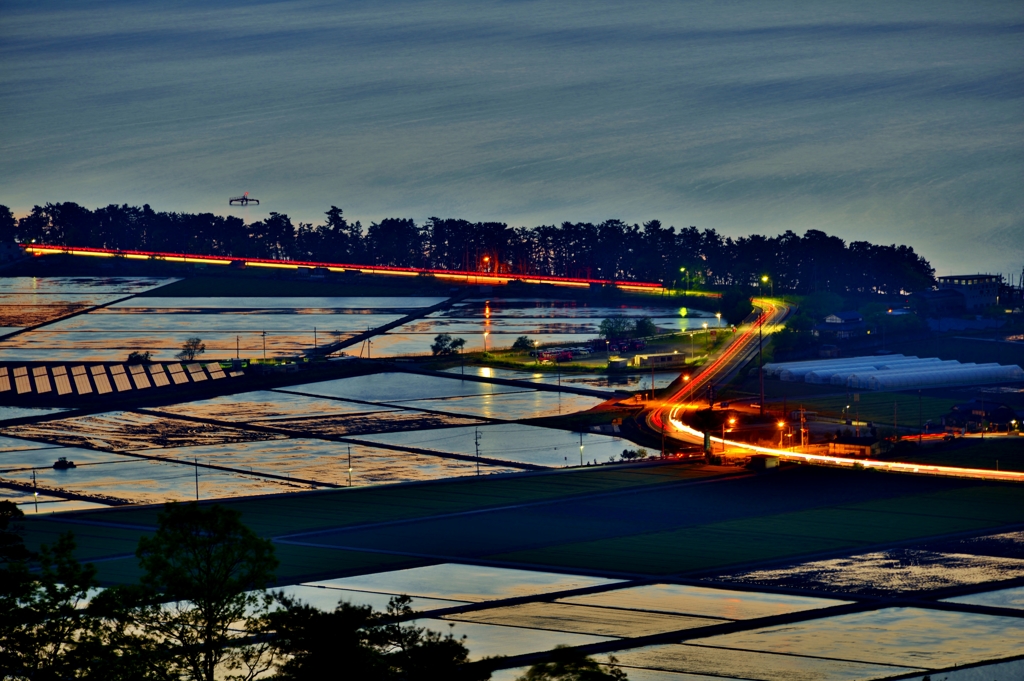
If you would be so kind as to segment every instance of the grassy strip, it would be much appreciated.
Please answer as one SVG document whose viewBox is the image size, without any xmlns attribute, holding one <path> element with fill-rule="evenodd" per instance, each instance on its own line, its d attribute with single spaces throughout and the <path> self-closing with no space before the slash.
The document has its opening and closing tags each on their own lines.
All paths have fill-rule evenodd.
<svg viewBox="0 0 1024 681">
<path fill-rule="evenodd" d="M 1018 436 L 977 439 L 957 440 L 956 442 L 931 445 L 915 450 L 905 450 L 900 453 L 900 460 L 916 463 L 925 463 L 935 465 L 1013 471 L 1024 471 L 1024 438 Z M 907 438 L 910 443 L 914 442 L 913 438 Z"/>
<path fill-rule="evenodd" d="M 1017 487 L 978 486 L 970 488 L 907 496 L 828 508 L 741 519 L 676 530 L 643 534 L 612 539 L 566 544 L 539 549 L 494 555 L 492 559 L 558 568 L 576 568 L 661 575 L 683 573 L 885 543 L 1000 526 L 1024 521 L 1024 491 Z"/>
<path fill-rule="evenodd" d="M 788 408 L 792 411 L 800 407 L 830 417 L 841 418 L 845 406 L 850 405 L 845 417 L 852 419 L 859 416 L 860 421 L 869 421 L 879 424 L 892 424 L 894 420 L 894 405 L 896 419 L 900 426 L 911 426 L 916 428 L 919 422 L 923 423 L 931 419 L 935 424 L 959 400 L 923 396 L 919 398 L 916 394 L 860 392 L 859 401 L 854 401 L 853 395 L 812 396 L 808 395 L 788 402 Z M 780 409 L 782 404 L 775 402 L 772 406 Z M 843 388 L 833 387 L 834 392 Z"/>
<path fill-rule="evenodd" d="M 244 273 L 237 273 L 232 276 L 193 276 L 141 294 L 138 298 L 155 297 L 353 297 L 406 296 L 446 296 L 447 288 L 442 286 L 423 284 L 411 286 L 404 283 L 391 285 L 376 283 L 350 283 L 330 281 L 313 281 L 297 279 L 276 279 Z"/>
<path fill-rule="evenodd" d="M 241 511 L 244 522 L 264 537 L 367 523 L 391 521 L 505 505 L 655 485 L 716 475 L 717 472 L 676 464 L 626 469 L 605 469 L 597 468 L 477 480 L 448 480 L 430 484 L 381 486 L 221 501 L 223 505 Z M 28 517 L 24 524 L 27 545 L 36 550 L 41 543 L 53 543 L 62 532 L 73 531 L 76 537 L 79 558 L 88 560 L 114 555 L 134 553 L 137 542 L 146 530 L 59 522 L 56 517 Z M 72 516 L 95 522 L 155 527 L 160 507 L 149 506 L 112 509 Z"/>
</svg>

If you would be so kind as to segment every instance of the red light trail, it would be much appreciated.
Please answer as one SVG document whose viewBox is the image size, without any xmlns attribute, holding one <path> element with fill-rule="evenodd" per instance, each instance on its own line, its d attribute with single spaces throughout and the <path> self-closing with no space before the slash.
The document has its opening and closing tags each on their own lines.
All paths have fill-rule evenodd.
<svg viewBox="0 0 1024 681">
<path fill-rule="evenodd" d="M 504 274 L 439 269 L 355 264 L 256 258 L 120 249 L 63 246 L 42 244 L 20 244 L 24 251 L 37 256 L 62 254 L 69 255 L 146 260 L 150 259 L 195 264 L 220 265 L 239 265 L 283 269 L 320 268 L 335 272 L 355 271 L 360 273 L 402 276 L 432 275 L 438 278 L 477 284 L 506 284 L 512 282 L 519 282 L 531 284 L 547 284 L 583 288 L 593 284 L 614 286 L 626 290 L 649 291 L 664 291 L 661 283 L 587 278 L 562 277 L 548 275 Z"/>
</svg>

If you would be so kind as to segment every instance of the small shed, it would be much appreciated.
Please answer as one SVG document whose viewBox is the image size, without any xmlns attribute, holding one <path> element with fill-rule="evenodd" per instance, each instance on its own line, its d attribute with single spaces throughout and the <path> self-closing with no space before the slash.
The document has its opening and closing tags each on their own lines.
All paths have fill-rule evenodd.
<svg viewBox="0 0 1024 681">
<path fill-rule="evenodd" d="M 879 452 L 879 441 L 877 438 L 868 436 L 861 437 L 851 436 L 843 436 L 829 443 L 829 454 L 834 456 L 847 457 L 867 457 L 876 456 Z"/>
</svg>

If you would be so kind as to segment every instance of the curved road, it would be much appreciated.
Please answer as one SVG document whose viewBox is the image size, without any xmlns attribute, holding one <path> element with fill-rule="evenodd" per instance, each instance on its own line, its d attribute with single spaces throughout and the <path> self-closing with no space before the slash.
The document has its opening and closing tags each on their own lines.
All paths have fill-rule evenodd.
<svg viewBox="0 0 1024 681">
<path fill-rule="evenodd" d="M 664 434 L 666 438 L 702 443 L 702 437 L 695 440 L 689 433 L 675 429 L 671 424 L 679 410 L 694 402 L 706 399 L 708 386 L 723 384 L 753 357 L 757 355 L 759 333 L 773 327 L 785 319 L 791 310 L 790 306 L 773 299 L 754 299 L 753 303 L 761 312 L 757 318 L 737 335 L 732 340 L 715 359 L 705 366 L 678 391 L 663 402 L 654 406 L 646 415 L 647 424 L 656 432 Z"/>
</svg>

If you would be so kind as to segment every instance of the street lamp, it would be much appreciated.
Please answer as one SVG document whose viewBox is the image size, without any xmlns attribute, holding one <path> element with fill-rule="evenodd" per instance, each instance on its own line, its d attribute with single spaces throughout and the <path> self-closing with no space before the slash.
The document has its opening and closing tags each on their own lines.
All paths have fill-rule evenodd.
<svg viewBox="0 0 1024 681">
<path fill-rule="evenodd" d="M 687 273 L 687 269 L 685 267 L 681 268 L 680 267 L 680 272 L 684 275 L 686 283 L 684 286 L 684 293 L 688 292 L 688 283 L 689 277 Z"/>
<path fill-rule="evenodd" d="M 487 345 L 487 338 L 489 334 L 489 332 L 488 331 L 484 331 L 483 335 L 484 345 L 484 351 L 486 354 L 488 350 Z"/>
<path fill-rule="evenodd" d="M 722 316 L 721 312 L 717 312 L 716 314 L 717 322 L 716 328 L 720 328 L 721 326 L 720 322 L 721 320 L 721 316 Z"/>
<path fill-rule="evenodd" d="M 705 334 L 705 349 L 707 352 L 708 348 L 708 333 L 707 335 L 708 323 L 704 321 L 703 326 L 702 324 Z"/>
<path fill-rule="evenodd" d="M 484 266 L 484 272 L 489 272 L 489 260 L 490 260 L 489 256 L 485 255 L 482 260 L 483 260 Z"/>
</svg>

